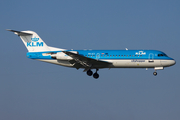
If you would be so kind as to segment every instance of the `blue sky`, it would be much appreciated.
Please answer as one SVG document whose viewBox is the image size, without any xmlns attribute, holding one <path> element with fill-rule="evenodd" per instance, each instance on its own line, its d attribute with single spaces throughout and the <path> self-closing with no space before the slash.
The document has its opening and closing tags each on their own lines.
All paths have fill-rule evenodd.
<svg viewBox="0 0 180 120">
<path fill-rule="evenodd" d="M 178 54 L 179 49 L 180 29 L 180 1 L 176 0 L 153 0 L 149 1 L 137 0 L 138 1 L 130 0 L 93 0 L 89 1 L 83 0 L 53 0 L 49 1 L 35 0 L 28 1 L 21 0 L 0 1 L 0 37 L 1 41 L 0 50 L 1 57 L 0 68 L 0 119 L 5 120 L 18 120 L 22 119 L 31 120 L 48 120 L 52 119 L 57 120 L 70 120 L 75 119 L 97 120 L 101 119 L 106 120 L 112 119 L 117 120 L 122 119 L 145 120 L 179 120 L 180 116 L 180 99 L 179 62 L 180 58 Z M 5 29 L 26 30 L 31 30 L 37 32 L 41 38 L 45 41 L 47 45 L 61 48 L 72 49 L 151 49 L 160 50 L 176 60 L 176 65 L 159 71 L 156 77 L 153 76 L 153 69 L 146 70 L 144 69 L 104 69 L 99 71 L 100 77 L 97 81 L 88 76 L 80 70 L 50 64 L 37 61 L 26 58 L 26 54 L 27 50 L 19 37 L 5 30 Z"/>
</svg>

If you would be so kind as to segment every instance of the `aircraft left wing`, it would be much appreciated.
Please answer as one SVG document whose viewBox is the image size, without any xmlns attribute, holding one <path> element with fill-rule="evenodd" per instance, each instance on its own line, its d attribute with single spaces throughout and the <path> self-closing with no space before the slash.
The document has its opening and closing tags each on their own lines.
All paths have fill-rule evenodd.
<svg viewBox="0 0 180 120">
<path fill-rule="evenodd" d="M 96 69 L 100 68 L 107 67 L 111 65 L 113 63 L 111 63 L 104 61 L 103 61 L 96 59 L 89 58 L 78 54 L 67 51 L 61 51 L 64 53 L 73 58 L 74 60 L 69 61 L 72 63 L 75 63 L 75 66 L 78 70 L 80 67 L 84 67 L 86 71 L 86 67 L 87 69 L 90 68 L 98 68 Z"/>
</svg>

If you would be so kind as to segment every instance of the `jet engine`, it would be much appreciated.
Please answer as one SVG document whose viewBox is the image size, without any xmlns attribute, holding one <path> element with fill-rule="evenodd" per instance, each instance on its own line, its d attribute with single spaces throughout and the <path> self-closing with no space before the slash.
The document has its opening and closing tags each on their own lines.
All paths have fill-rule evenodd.
<svg viewBox="0 0 180 120">
<path fill-rule="evenodd" d="M 62 52 L 58 52 L 53 54 L 52 53 L 51 58 L 59 60 L 73 60 L 73 58 L 69 56 Z M 79 52 L 73 51 L 70 52 L 77 54 Z"/>
</svg>

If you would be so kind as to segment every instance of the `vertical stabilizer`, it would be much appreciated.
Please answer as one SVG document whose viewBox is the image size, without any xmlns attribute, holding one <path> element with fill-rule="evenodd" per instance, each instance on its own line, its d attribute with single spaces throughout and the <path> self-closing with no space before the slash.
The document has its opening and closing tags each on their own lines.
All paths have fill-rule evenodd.
<svg viewBox="0 0 180 120">
<path fill-rule="evenodd" d="M 24 44 L 30 53 L 31 52 L 37 52 L 46 51 L 50 51 L 49 47 L 48 47 L 44 41 L 40 38 L 36 32 L 30 31 L 22 31 L 8 30 L 9 31 L 13 32 L 19 36 L 22 40 Z"/>
</svg>

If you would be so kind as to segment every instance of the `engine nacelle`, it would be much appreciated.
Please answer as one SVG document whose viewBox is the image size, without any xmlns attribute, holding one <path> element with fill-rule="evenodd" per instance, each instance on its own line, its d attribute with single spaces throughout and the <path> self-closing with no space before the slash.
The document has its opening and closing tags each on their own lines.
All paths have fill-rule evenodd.
<svg viewBox="0 0 180 120">
<path fill-rule="evenodd" d="M 73 58 L 69 56 L 62 52 L 57 52 L 56 54 L 52 54 L 51 57 L 51 58 L 59 60 L 73 60 Z M 70 52 L 77 54 L 79 52 L 73 51 Z"/>
</svg>

